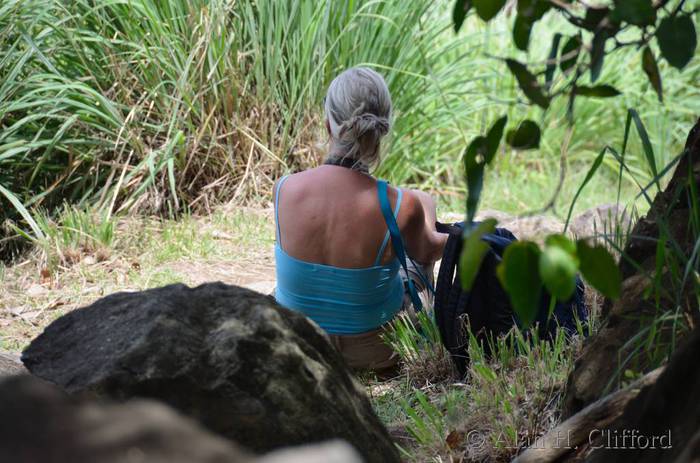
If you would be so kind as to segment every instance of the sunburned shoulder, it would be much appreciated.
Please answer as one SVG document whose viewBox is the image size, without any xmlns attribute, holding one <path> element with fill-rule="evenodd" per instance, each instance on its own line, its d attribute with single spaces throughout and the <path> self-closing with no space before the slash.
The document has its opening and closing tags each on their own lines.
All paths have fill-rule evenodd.
<svg viewBox="0 0 700 463">
<path fill-rule="evenodd" d="M 418 231 L 423 228 L 425 220 L 424 210 L 418 197 L 411 189 L 402 189 L 402 201 L 399 216 L 399 222 L 404 224 L 407 231 Z"/>
</svg>

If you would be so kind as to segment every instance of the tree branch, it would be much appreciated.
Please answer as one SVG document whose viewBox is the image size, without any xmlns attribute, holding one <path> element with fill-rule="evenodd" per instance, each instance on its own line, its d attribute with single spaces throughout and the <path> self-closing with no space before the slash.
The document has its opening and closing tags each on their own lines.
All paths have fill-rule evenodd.
<svg viewBox="0 0 700 463">
<path fill-rule="evenodd" d="M 613 423 L 622 413 L 629 402 L 635 398 L 644 387 L 654 384 L 665 367 L 660 367 L 644 376 L 629 386 L 625 388 L 610 394 L 593 403 L 575 415 L 571 417 L 535 441 L 533 445 L 514 459 L 512 463 L 549 463 L 557 461 L 580 445 L 588 443 L 591 431 L 603 429 Z"/>
</svg>

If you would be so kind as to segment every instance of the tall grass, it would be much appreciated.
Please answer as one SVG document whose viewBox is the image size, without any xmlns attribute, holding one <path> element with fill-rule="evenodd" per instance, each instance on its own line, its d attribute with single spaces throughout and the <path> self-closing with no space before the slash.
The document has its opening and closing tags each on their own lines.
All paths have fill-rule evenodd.
<svg viewBox="0 0 700 463">
<path fill-rule="evenodd" d="M 64 201 L 95 203 L 109 212 L 132 209 L 170 214 L 187 208 L 207 210 L 216 202 L 261 200 L 280 173 L 316 165 L 324 153 L 321 102 L 330 78 L 352 65 L 370 65 L 384 74 L 394 98 L 395 122 L 385 161 L 377 174 L 406 185 L 438 188 L 446 194 L 460 195 L 464 190 L 459 159 L 466 141 L 480 132 L 500 113 L 507 110 L 514 124 L 521 117 L 535 117 L 546 129 L 540 152 L 516 153 L 504 150 L 493 175 L 509 178 L 554 162 L 564 135 L 565 101 L 557 101 L 547 113 L 521 105 L 516 85 L 496 56 L 525 57 L 510 46 L 508 15 L 487 26 L 471 16 L 458 36 L 451 30 L 451 0 L 433 1 L 368 0 L 364 1 L 262 0 L 106 0 L 5 0 L 0 7 L 0 184 L 9 194 L 0 195 L 0 217 L 22 218 L 8 196 L 17 197 L 27 210 L 40 205 L 50 210 Z M 615 140 L 627 106 L 637 107 L 649 128 L 660 165 L 666 153 L 677 152 L 689 121 L 700 100 L 698 88 L 684 84 L 698 79 L 700 63 L 696 58 L 681 75 L 662 64 L 667 105 L 660 107 L 642 72 L 637 52 L 625 51 L 608 60 L 601 80 L 625 90 L 624 99 L 579 101 L 576 110 L 576 125 L 569 152 L 573 162 L 587 162 L 603 140 Z M 554 14 L 536 26 L 530 60 L 545 58 L 552 29 L 565 27 Z M 645 173 L 639 146 L 630 146 L 630 167 Z"/>
<path fill-rule="evenodd" d="M 449 380 L 433 381 L 417 386 L 408 376 L 395 384 L 393 389 L 374 399 L 375 408 L 392 430 L 404 429 L 405 433 L 397 433 L 401 438 L 400 443 L 405 461 L 510 461 L 522 448 L 527 446 L 559 421 L 559 406 L 567 376 L 580 347 L 581 334 L 572 341 L 560 330 L 551 342 L 525 335 L 515 328 L 506 335 L 491 341 L 488 355 L 483 344 L 470 334 L 470 363 L 466 377 L 461 381 Z M 419 360 L 427 356 L 422 350 L 416 350 L 410 356 L 401 355 L 407 375 L 416 368 L 424 369 Z M 411 332 L 409 327 L 400 337 L 422 337 L 415 329 Z"/>
</svg>

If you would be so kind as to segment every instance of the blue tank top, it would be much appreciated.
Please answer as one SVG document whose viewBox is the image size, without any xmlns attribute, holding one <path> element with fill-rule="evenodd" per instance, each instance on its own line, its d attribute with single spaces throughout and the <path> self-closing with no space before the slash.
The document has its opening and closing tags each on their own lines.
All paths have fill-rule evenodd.
<svg viewBox="0 0 700 463">
<path fill-rule="evenodd" d="M 400 264 L 397 258 L 382 266 L 380 262 L 389 241 L 389 230 L 385 236 L 374 263 L 371 267 L 356 269 L 343 268 L 303 261 L 290 256 L 283 250 L 279 224 L 279 197 L 281 188 L 287 177 L 285 176 L 278 183 L 275 198 L 275 218 L 277 233 L 275 252 L 277 284 L 275 294 L 276 301 L 284 307 L 301 312 L 314 321 L 329 334 L 343 335 L 363 333 L 378 328 L 393 318 L 402 306 L 404 294 L 404 285 L 399 272 Z M 397 217 L 403 192 L 399 189 L 393 217 Z"/>
</svg>

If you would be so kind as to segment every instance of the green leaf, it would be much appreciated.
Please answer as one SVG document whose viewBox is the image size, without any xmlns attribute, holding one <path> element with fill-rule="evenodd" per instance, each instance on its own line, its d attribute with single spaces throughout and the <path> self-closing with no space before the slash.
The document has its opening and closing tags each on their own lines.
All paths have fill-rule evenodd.
<svg viewBox="0 0 700 463">
<path fill-rule="evenodd" d="M 582 44 L 581 36 L 580 35 L 573 36 L 569 38 L 562 49 L 560 67 L 564 74 L 568 74 L 576 63 L 581 50 Z"/>
<path fill-rule="evenodd" d="M 524 18 L 529 20 L 533 23 L 542 18 L 547 11 L 551 8 L 551 4 L 549 1 L 539 0 L 518 0 L 517 9 L 518 14 Z"/>
<path fill-rule="evenodd" d="M 560 33 L 555 33 L 553 37 L 552 43 L 548 57 L 548 61 L 545 72 L 545 86 L 548 90 L 550 88 L 552 83 L 556 68 L 556 60 L 558 52 L 559 44 L 561 40 L 562 36 Z"/>
<path fill-rule="evenodd" d="M 575 257 L 576 255 L 576 244 L 563 234 L 554 234 L 546 237 L 545 242 L 545 246 L 553 246 L 558 247 L 562 249 L 566 252 Z"/>
<path fill-rule="evenodd" d="M 639 115 L 635 109 L 628 109 L 628 119 L 631 117 L 635 124 L 636 129 L 640 138 L 647 162 L 656 182 L 658 190 L 662 190 L 658 181 L 658 172 L 656 166 L 655 157 L 649 137 L 644 125 Z"/>
<path fill-rule="evenodd" d="M 478 136 L 474 138 L 465 151 L 463 162 L 464 162 L 465 170 L 468 170 L 476 166 L 484 163 L 487 146 L 487 139 L 483 136 Z"/>
<path fill-rule="evenodd" d="M 0 185 L 0 192 L 14 207 L 31 228 L 34 235 L 31 239 L 36 240 L 43 240 L 46 238 L 41 228 L 34 219 L 30 212 L 25 207 L 20 200 L 20 199 L 7 189 Z"/>
<path fill-rule="evenodd" d="M 581 86 L 575 87 L 575 91 L 576 95 L 580 96 L 597 97 L 605 98 L 618 96 L 622 93 L 613 87 L 609 85 L 599 85 L 597 86 Z"/>
<path fill-rule="evenodd" d="M 615 8 L 612 14 L 616 21 L 624 21 L 628 23 L 642 27 L 652 25 L 656 22 L 656 11 L 653 6 L 651 0 L 614 0 Z"/>
<path fill-rule="evenodd" d="M 467 14 L 471 7 L 471 0 L 456 0 L 453 11 L 453 21 L 454 29 L 455 33 L 459 31 L 465 19 Z"/>
<path fill-rule="evenodd" d="M 577 190 L 571 202 L 564 227 L 564 232 L 566 232 L 576 203 L 580 195 L 585 187 L 591 180 L 602 163 L 605 154 L 608 148 L 603 148 L 594 161 L 586 175 L 583 181 Z"/>
<path fill-rule="evenodd" d="M 577 254 L 579 259 L 581 272 L 588 283 L 605 296 L 612 299 L 616 299 L 620 297 L 622 280 L 618 267 L 612 255 L 608 252 L 606 248 L 600 245 L 591 246 L 583 240 L 577 241 Z"/>
<path fill-rule="evenodd" d="M 515 149 L 524 150 L 538 148 L 540 143 L 541 133 L 539 126 L 534 122 L 530 120 L 525 120 L 520 123 L 517 129 L 509 131 L 506 137 L 506 142 Z"/>
<path fill-rule="evenodd" d="M 642 67 L 657 95 L 660 102 L 663 102 L 663 98 L 662 81 L 656 60 L 651 50 L 648 46 L 644 48 L 642 55 Z"/>
<path fill-rule="evenodd" d="M 487 139 L 481 135 L 472 140 L 465 152 L 464 161 L 465 172 L 467 181 L 467 222 L 471 223 L 476 213 L 478 203 L 483 185 L 483 178 L 485 159 L 485 153 L 487 149 Z"/>
<path fill-rule="evenodd" d="M 529 43 L 531 31 L 534 24 L 528 19 L 518 14 L 516 17 L 513 27 L 512 33 L 513 35 L 513 40 L 517 48 L 523 51 L 527 51 Z"/>
<path fill-rule="evenodd" d="M 549 98 L 545 96 L 535 76 L 521 63 L 512 59 L 505 59 L 506 62 L 511 72 L 516 78 L 520 87 L 530 101 L 531 101 L 544 109 L 547 109 L 549 105 Z"/>
<path fill-rule="evenodd" d="M 461 287 L 465 291 L 470 291 L 478 273 L 482 260 L 489 248 L 488 244 L 482 240 L 483 235 L 494 232 L 497 221 L 491 218 L 485 220 L 469 231 L 465 231 L 463 239 L 463 245 L 459 263 Z"/>
<path fill-rule="evenodd" d="M 470 224 L 476 213 L 480 196 L 483 186 L 484 164 L 479 164 L 466 171 L 467 183 L 467 220 Z"/>
<path fill-rule="evenodd" d="M 567 100 L 567 106 L 566 117 L 569 124 L 572 125 L 574 122 L 574 118 L 575 98 L 576 96 L 574 92 L 569 92 L 569 97 Z"/>
<path fill-rule="evenodd" d="M 687 65 L 694 55 L 697 44 L 697 39 L 695 27 L 691 18 L 687 15 L 674 17 L 670 16 L 663 19 L 657 29 L 656 37 L 663 57 L 667 60 L 670 65 L 680 70 Z"/>
<path fill-rule="evenodd" d="M 515 312 L 525 326 L 529 327 L 535 320 L 539 310 L 542 287 L 542 283 L 538 271 L 540 250 L 535 243 L 524 241 L 519 241 L 511 244 L 505 250 L 502 261 L 497 268 L 498 277 L 503 287 L 509 295 L 511 303 Z"/>
<path fill-rule="evenodd" d="M 507 0 L 471 0 L 475 8 L 477 13 L 481 19 L 488 22 L 495 17 L 505 4 Z"/>
<path fill-rule="evenodd" d="M 596 30 L 600 24 L 608 15 L 610 11 L 608 7 L 588 7 L 584 18 L 582 24 L 584 28 L 590 31 Z"/>
<path fill-rule="evenodd" d="M 605 46 L 606 42 L 609 37 L 609 34 L 607 30 L 599 30 L 594 36 L 591 45 L 591 66 L 590 70 L 591 78 L 591 82 L 595 82 L 601 73 L 605 56 Z"/>
<path fill-rule="evenodd" d="M 503 116 L 493 124 L 486 136 L 486 146 L 484 156 L 484 160 L 486 164 L 490 164 L 496 153 L 501 141 L 506 123 L 507 123 L 507 116 Z"/>
<path fill-rule="evenodd" d="M 544 250 L 540 255 L 539 262 L 539 270 L 541 278 L 548 291 L 560 301 L 565 301 L 569 299 L 575 290 L 576 286 L 576 275 L 579 263 L 576 254 L 576 245 L 563 235 L 552 235 L 547 238 Z"/>
</svg>

